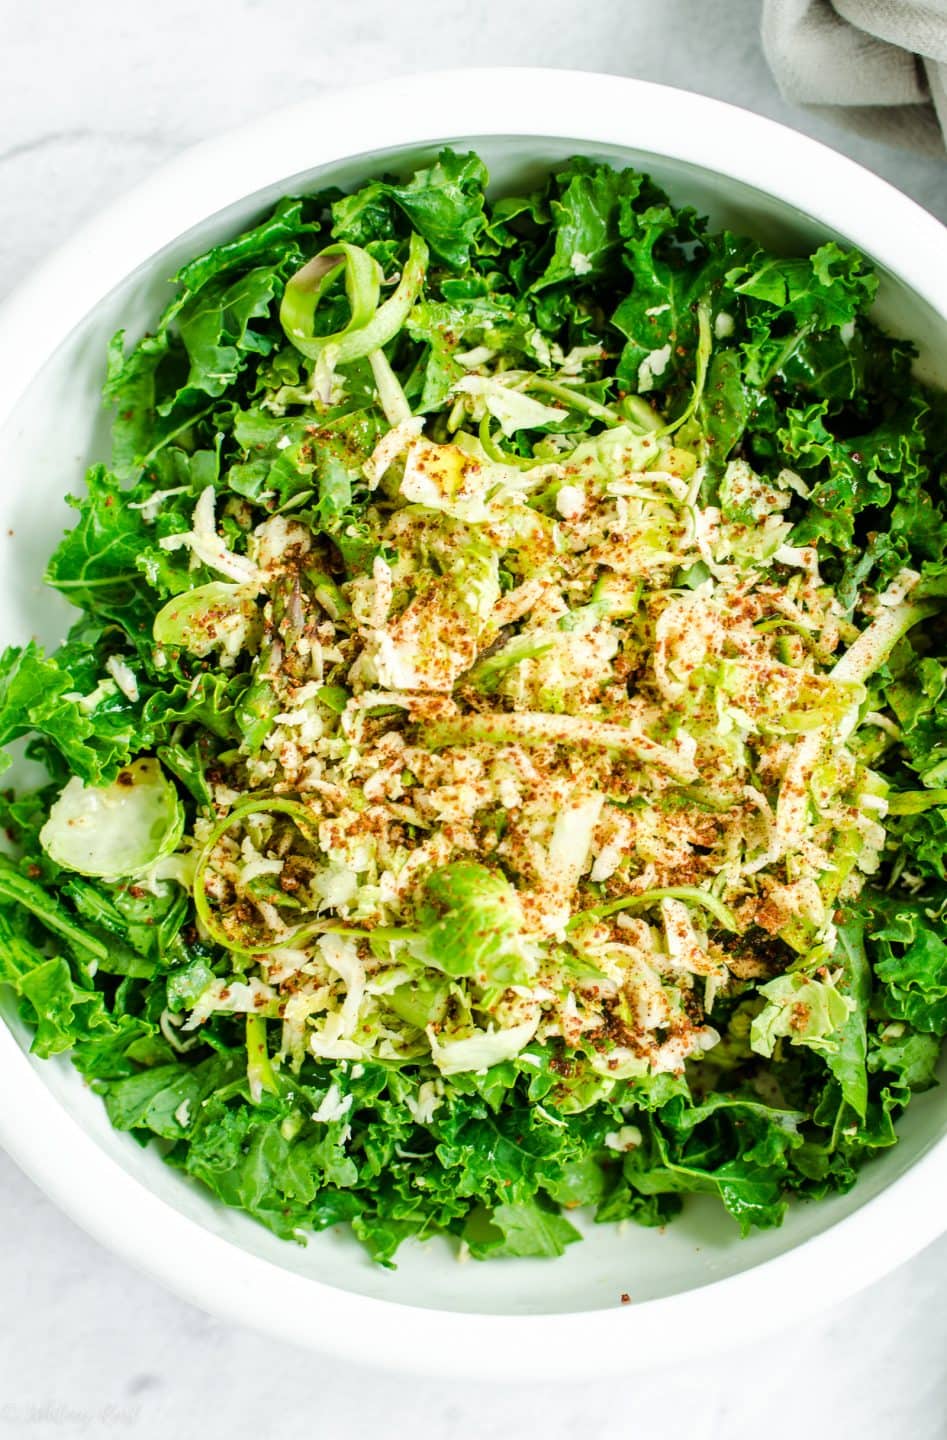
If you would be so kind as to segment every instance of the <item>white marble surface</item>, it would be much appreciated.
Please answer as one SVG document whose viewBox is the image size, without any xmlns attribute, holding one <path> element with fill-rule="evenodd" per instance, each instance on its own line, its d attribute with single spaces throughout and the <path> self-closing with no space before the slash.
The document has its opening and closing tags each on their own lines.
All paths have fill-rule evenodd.
<svg viewBox="0 0 947 1440">
<path fill-rule="evenodd" d="M 611 1385 L 491 1387 L 396 1378 L 320 1360 L 211 1320 L 113 1258 L 61 1216 L 5 1158 L 0 1158 L 0 1440 L 62 1440 L 91 1435 L 264 1437 L 314 1431 L 337 1440 L 387 1433 L 458 1440 L 537 1434 L 549 1440 L 647 1435 L 713 1440 L 856 1434 L 863 1440 L 941 1440 L 945 1434 L 946 1240 L 863 1295 L 780 1340 L 722 1361 Z M 947 220 L 947 163 L 887 151 L 785 105 L 775 93 L 759 50 L 757 0 L 400 0 L 296 0 L 168 0 L 149 8 L 111 0 L 0 0 L 0 296 L 87 216 L 183 146 L 328 85 L 458 63 L 540 64 L 629 73 L 719 95 L 807 130 L 871 166 Z"/>
</svg>

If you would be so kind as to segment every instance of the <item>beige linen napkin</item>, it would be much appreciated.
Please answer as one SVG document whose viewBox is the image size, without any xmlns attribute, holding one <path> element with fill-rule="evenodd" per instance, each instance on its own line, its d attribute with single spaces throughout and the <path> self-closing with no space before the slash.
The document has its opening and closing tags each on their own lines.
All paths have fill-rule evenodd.
<svg viewBox="0 0 947 1440">
<path fill-rule="evenodd" d="M 784 97 L 816 109 L 878 140 L 931 153 L 943 152 L 947 130 L 947 0 L 785 0 L 764 0 L 762 35 L 764 51 Z"/>
</svg>

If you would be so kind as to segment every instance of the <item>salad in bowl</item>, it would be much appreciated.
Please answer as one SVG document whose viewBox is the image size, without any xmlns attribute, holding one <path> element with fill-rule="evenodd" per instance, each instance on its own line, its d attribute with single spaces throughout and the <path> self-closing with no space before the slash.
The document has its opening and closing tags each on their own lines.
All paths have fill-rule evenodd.
<svg viewBox="0 0 947 1440">
<path fill-rule="evenodd" d="M 160 323 L 134 345 L 112 341 L 105 394 L 114 411 L 111 454 L 92 470 L 45 578 L 78 609 L 62 647 L 12 646 L 0 662 L 0 740 L 21 740 L 47 778 L 1 799 L 10 852 L 0 860 L 0 970 L 44 1058 L 66 1052 L 102 1099 L 112 1125 L 159 1146 L 165 1160 L 289 1240 L 344 1222 L 385 1265 L 406 1238 L 446 1233 L 471 1257 L 555 1256 L 580 1236 L 569 1213 L 663 1227 L 693 1192 L 715 1196 L 743 1232 L 780 1224 L 788 1203 L 850 1188 L 863 1164 L 898 1141 L 897 1120 L 915 1093 L 931 1086 L 947 1019 L 947 728 L 945 405 L 912 374 L 912 349 L 870 319 L 877 281 L 863 256 L 834 242 L 789 259 L 673 205 L 646 173 L 565 156 L 538 188 L 493 199 L 478 155 L 447 150 L 411 176 L 282 199 L 259 223 L 183 265 Z"/>
</svg>

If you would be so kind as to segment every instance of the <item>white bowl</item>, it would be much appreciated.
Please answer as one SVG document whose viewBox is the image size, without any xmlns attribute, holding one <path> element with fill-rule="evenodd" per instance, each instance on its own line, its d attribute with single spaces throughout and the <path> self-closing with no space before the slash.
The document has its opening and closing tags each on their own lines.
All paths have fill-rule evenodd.
<svg viewBox="0 0 947 1440">
<path fill-rule="evenodd" d="M 3 641 L 59 640 L 69 618 L 68 606 L 40 584 L 44 562 L 69 517 L 63 493 L 80 489 L 84 465 L 107 453 L 100 391 L 106 338 L 122 323 L 135 335 L 153 322 L 177 264 L 241 228 L 283 193 L 333 183 L 349 187 L 383 170 L 407 170 L 446 142 L 478 149 L 500 188 L 537 178 L 548 164 L 575 152 L 647 169 L 680 200 L 778 247 L 796 251 L 835 236 L 861 247 L 881 269 L 878 318 L 920 344 L 927 373 L 947 380 L 947 230 L 901 194 L 841 156 L 785 128 L 710 99 L 614 76 L 497 69 L 410 77 L 306 103 L 187 153 L 95 221 L 40 270 L 0 313 L 0 538 Z M 0 1139 L 17 1161 L 72 1216 L 108 1246 L 209 1310 L 294 1342 L 391 1367 L 483 1377 L 580 1377 L 650 1366 L 759 1336 L 868 1283 L 933 1239 L 945 1225 L 942 1198 L 947 1182 L 947 1108 L 937 1091 L 914 1100 L 900 1128 L 900 1144 L 866 1169 L 852 1194 L 792 1208 L 783 1228 L 740 1240 L 732 1223 L 710 1203 L 693 1203 L 666 1232 L 600 1225 L 556 1262 L 521 1260 L 459 1266 L 445 1241 L 403 1247 L 395 1273 L 373 1266 L 349 1235 L 328 1233 L 303 1248 L 280 1242 L 243 1215 L 225 1209 L 128 1137 L 110 1130 L 103 1108 L 67 1063 L 31 1061 L 28 1035 L 7 1003 L 8 1027 L 0 1025 Z"/>
</svg>

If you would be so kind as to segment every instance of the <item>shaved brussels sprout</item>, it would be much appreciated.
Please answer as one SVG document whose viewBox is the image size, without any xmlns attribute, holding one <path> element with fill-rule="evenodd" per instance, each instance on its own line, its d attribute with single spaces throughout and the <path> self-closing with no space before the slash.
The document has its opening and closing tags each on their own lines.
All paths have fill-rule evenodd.
<svg viewBox="0 0 947 1440">
<path fill-rule="evenodd" d="M 45 853 L 60 866 L 84 875 L 113 879 L 140 876 L 177 847 L 183 833 L 184 811 L 174 787 L 155 759 L 139 759 L 124 767 L 112 783 L 94 787 L 73 776 L 62 791 L 39 835 Z"/>
</svg>

